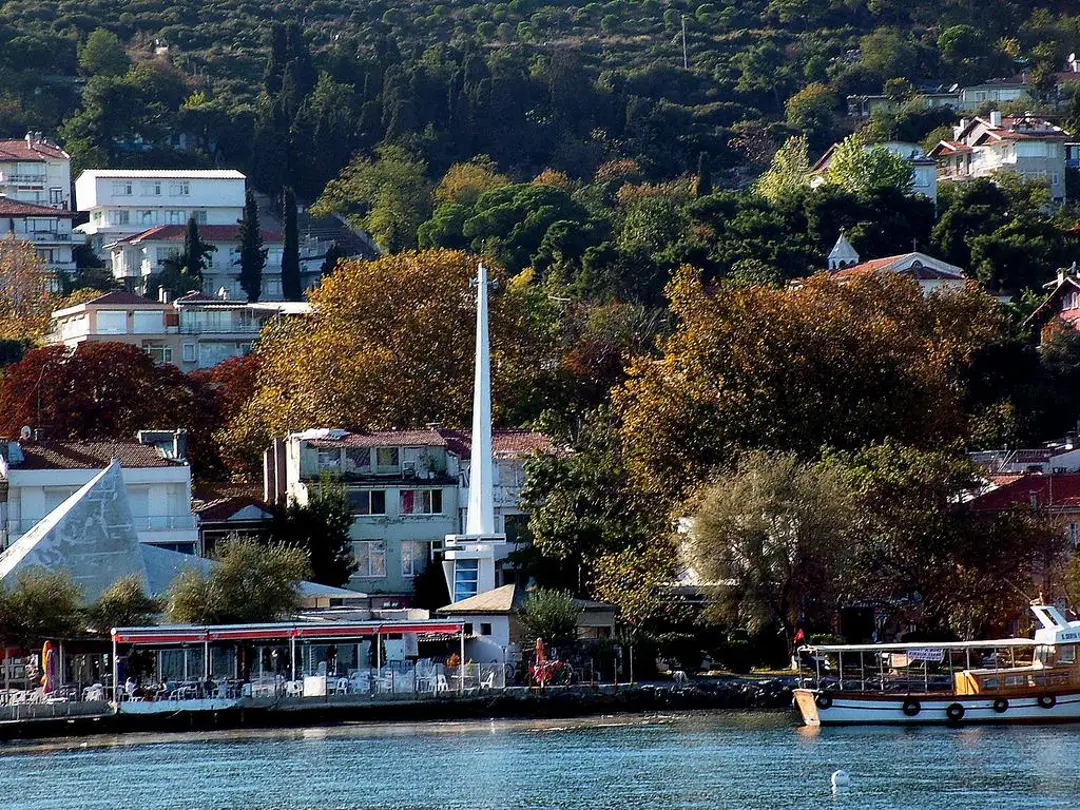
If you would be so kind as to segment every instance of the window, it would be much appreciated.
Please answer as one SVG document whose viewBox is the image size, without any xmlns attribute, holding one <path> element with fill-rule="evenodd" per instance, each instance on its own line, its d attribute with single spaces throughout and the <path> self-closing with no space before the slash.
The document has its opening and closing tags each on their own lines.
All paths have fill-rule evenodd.
<svg viewBox="0 0 1080 810">
<path fill-rule="evenodd" d="M 192 343 L 185 343 L 182 347 L 182 356 L 183 362 L 196 362 L 197 358 L 196 351 L 196 344 Z"/>
<path fill-rule="evenodd" d="M 139 224 L 144 225 L 152 225 L 154 221 L 154 212 L 151 210 L 143 210 L 139 212 Z"/>
<path fill-rule="evenodd" d="M 166 213 L 166 224 L 186 224 L 185 211 L 181 210 L 168 210 Z"/>
<path fill-rule="evenodd" d="M 402 576 L 410 578 L 415 577 L 424 569 L 426 562 L 426 543 L 415 541 L 402 541 L 401 548 Z"/>
<path fill-rule="evenodd" d="M 113 194 L 116 196 L 130 196 L 132 193 L 132 183 L 128 180 L 118 180 L 113 182 Z"/>
<path fill-rule="evenodd" d="M 116 225 L 128 225 L 130 220 L 130 212 L 126 210 L 113 211 L 112 222 Z"/>
<path fill-rule="evenodd" d="M 1078 525 L 1075 521 L 1068 523 L 1068 533 L 1071 544 L 1074 549 L 1078 547 L 1078 540 L 1080 540 L 1080 534 L 1078 534 Z"/>
<path fill-rule="evenodd" d="M 345 459 L 345 472 L 357 474 L 370 473 L 371 469 L 371 456 L 369 448 L 351 448 L 346 450 Z"/>
<path fill-rule="evenodd" d="M 470 636 L 474 635 L 474 626 L 472 622 L 467 622 L 463 624 L 463 630 L 465 635 Z"/>
<path fill-rule="evenodd" d="M 172 347 L 155 342 L 144 342 L 141 346 L 145 350 L 158 365 L 172 362 Z"/>
<path fill-rule="evenodd" d="M 190 184 L 186 181 L 176 182 L 170 183 L 169 190 L 170 196 L 188 196 L 190 193 Z"/>
<path fill-rule="evenodd" d="M 492 635 L 492 627 L 491 623 L 480 623 L 480 636 L 488 636 Z"/>
<path fill-rule="evenodd" d="M 478 591 L 479 567 L 479 560 L 456 560 L 454 574 L 454 601 L 456 602 L 476 595 Z M 471 629 L 467 628 L 465 633 L 471 633 Z"/>
<path fill-rule="evenodd" d="M 142 183 L 142 193 L 146 196 L 161 196 L 161 181 L 150 181 Z"/>
<path fill-rule="evenodd" d="M 336 449 L 318 449 L 317 465 L 319 470 L 338 470 L 341 462 L 341 450 Z"/>
<path fill-rule="evenodd" d="M 197 223 L 197 224 L 204 225 L 207 223 L 207 215 L 208 215 L 206 210 L 198 210 L 194 212 L 194 217 Z"/>
<path fill-rule="evenodd" d="M 392 467 L 397 468 L 399 465 L 399 452 L 397 447 L 381 447 L 376 449 L 376 465 L 380 468 L 385 468 Z"/>
<path fill-rule="evenodd" d="M 433 490 L 400 490 L 400 514 L 407 515 L 442 514 L 442 489 Z"/>
<path fill-rule="evenodd" d="M 385 561 L 385 543 L 381 541 L 360 541 L 355 544 L 354 554 L 358 567 L 355 576 L 363 578 L 381 578 L 386 576 Z"/>
<path fill-rule="evenodd" d="M 386 514 L 385 499 L 385 490 L 370 490 L 348 489 L 347 498 L 353 515 L 382 515 Z"/>
<path fill-rule="evenodd" d="M 49 188 L 49 202 L 54 205 L 63 203 L 63 190 L 60 188 Z"/>
</svg>

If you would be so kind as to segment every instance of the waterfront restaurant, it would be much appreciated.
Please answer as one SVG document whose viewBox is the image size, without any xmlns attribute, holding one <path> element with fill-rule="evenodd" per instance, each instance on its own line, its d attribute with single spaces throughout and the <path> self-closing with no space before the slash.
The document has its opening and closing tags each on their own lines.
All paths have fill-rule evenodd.
<svg viewBox="0 0 1080 810">
<path fill-rule="evenodd" d="M 455 619 L 339 622 L 290 622 L 236 625 L 173 625 L 113 628 L 113 701 L 147 702 L 215 698 L 221 700 L 280 696 L 311 697 L 332 694 L 409 693 L 459 691 L 481 684 L 482 674 L 460 665 L 464 660 L 465 624 Z M 458 657 L 457 666 L 446 666 L 446 659 Z"/>
</svg>

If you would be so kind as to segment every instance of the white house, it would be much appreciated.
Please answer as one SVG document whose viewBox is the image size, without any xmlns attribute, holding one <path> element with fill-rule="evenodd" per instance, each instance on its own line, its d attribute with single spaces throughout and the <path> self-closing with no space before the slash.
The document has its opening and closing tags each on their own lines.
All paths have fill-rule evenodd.
<svg viewBox="0 0 1080 810">
<path fill-rule="evenodd" d="M 124 236 L 102 247 L 108 254 L 113 276 L 124 283 L 129 290 L 144 291 L 148 276 L 160 272 L 164 261 L 178 255 L 182 250 L 187 228 L 186 222 L 182 224 L 158 225 L 135 234 Z M 200 240 L 217 248 L 209 257 L 203 275 L 202 292 L 208 295 L 224 295 L 233 300 L 246 301 L 246 294 L 240 286 L 239 273 L 240 240 L 238 223 L 226 225 L 199 225 Z M 282 296 L 281 279 L 281 265 L 283 246 L 281 234 L 270 231 L 261 231 L 263 245 L 267 252 L 267 260 L 262 272 L 262 285 L 261 300 L 280 300 Z"/>
<path fill-rule="evenodd" d="M 58 277 L 73 273 L 76 267 L 73 256 L 72 225 L 73 214 L 61 208 L 54 208 L 0 196 L 0 237 L 26 241 L 32 243 L 37 254 L 45 262 L 50 278 L 50 288 L 59 289 Z"/>
<path fill-rule="evenodd" d="M 932 158 L 917 144 L 898 141 L 888 141 L 864 146 L 866 150 L 882 148 L 900 156 L 911 165 L 913 173 L 912 193 L 926 197 L 936 204 L 937 192 L 937 162 Z M 813 188 L 825 183 L 825 176 L 837 146 L 836 143 L 828 149 L 811 169 L 810 183 Z"/>
<path fill-rule="evenodd" d="M 198 541 L 195 519 L 190 509 L 191 471 L 185 459 L 186 434 L 182 431 L 140 431 L 140 440 L 66 441 L 0 440 L 0 547 L 7 548 L 114 461 L 119 461 L 140 542 L 179 551 L 195 552 Z"/>
<path fill-rule="evenodd" d="M 306 504 L 321 476 L 328 475 L 343 482 L 355 517 L 351 531 L 354 553 L 360 566 L 349 586 L 372 595 L 372 609 L 409 606 L 415 578 L 443 548 L 447 535 L 458 535 L 466 524 L 465 511 L 469 490 L 471 444 L 469 432 L 427 428 L 416 430 L 364 432 L 324 429 L 295 433 L 276 441 L 265 457 L 265 501 L 289 499 Z M 529 430 L 493 430 L 493 463 L 494 521 L 509 548 L 515 547 L 525 518 L 520 506 L 524 456 L 534 451 L 551 449 L 548 438 Z M 514 580 L 513 567 L 501 567 L 491 573 L 497 584 Z"/>
<path fill-rule="evenodd" d="M 304 315 L 311 310 L 306 302 L 262 302 L 251 304 L 235 300 L 210 297 L 195 293 L 172 301 L 162 300 L 157 301 L 124 291 L 112 291 L 80 304 L 53 312 L 48 343 L 73 348 L 88 342 L 119 342 L 137 346 L 150 354 L 156 362 L 173 364 L 185 371 L 209 368 L 231 357 L 247 355 L 267 322 L 279 317 Z"/>
<path fill-rule="evenodd" d="M 105 245 L 160 225 L 185 225 L 192 217 L 201 225 L 236 225 L 241 218 L 245 199 L 245 176 L 236 170 L 112 170 L 96 169 L 82 172 L 75 182 L 77 210 L 89 213 L 90 221 L 77 229 L 89 236 L 91 245 L 97 252 L 102 252 Z"/>
<path fill-rule="evenodd" d="M 64 210 L 71 210 L 70 156 L 57 145 L 43 137 L 41 133 L 30 132 L 22 139 L 0 140 L 0 195 L 22 202 Z"/>
<path fill-rule="evenodd" d="M 1065 199 L 1066 143 L 1071 135 L 1051 120 L 1037 115 L 1004 116 L 998 110 L 986 117 L 962 118 L 955 128 L 952 139 L 939 142 L 929 153 L 937 161 L 939 178 L 942 182 L 961 182 L 974 177 L 991 177 L 1003 172 L 1014 172 L 1026 178 L 1038 179 L 1048 183 L 1052 200 L 1061 204 Z"/>
</svg>

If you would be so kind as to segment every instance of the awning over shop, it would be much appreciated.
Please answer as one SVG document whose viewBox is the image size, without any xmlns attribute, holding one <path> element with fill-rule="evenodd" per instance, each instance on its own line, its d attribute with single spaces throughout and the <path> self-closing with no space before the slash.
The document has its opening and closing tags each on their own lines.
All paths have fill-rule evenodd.
<svg viewBox="0 0 1080 810">
<path fill-rule="evenodd" d="M 169 625 L 142 627 L 112 628 L 112 640 L 117 643 L 166 645 L 222 641 L 256 641 L 282 639 L 326 640 L 396 634 L 442 635 L 463 633 L 464 625 L 460 620 L 435 620 L 409 621 L 374 621 L 339 623 L 293 622 L 237 625 Z"/>
</svg>

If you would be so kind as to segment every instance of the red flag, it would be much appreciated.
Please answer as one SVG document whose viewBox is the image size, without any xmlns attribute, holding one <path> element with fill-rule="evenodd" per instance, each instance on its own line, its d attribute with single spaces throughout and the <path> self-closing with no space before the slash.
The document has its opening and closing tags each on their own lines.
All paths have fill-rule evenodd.
<svg viewBox="0 0 1080 810">
<path fill-rule="evenodd" d="M 805 641 L 805 633 L 801 628 L 797 630 L 793 640 L 793 643 L 797 644 L 802 641 Z"/>
</svg>

